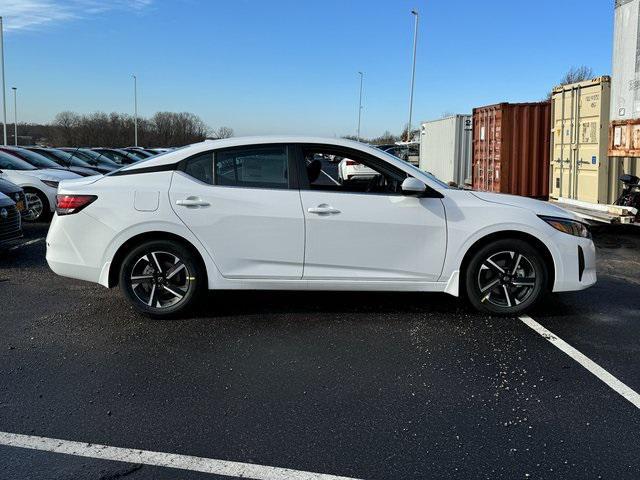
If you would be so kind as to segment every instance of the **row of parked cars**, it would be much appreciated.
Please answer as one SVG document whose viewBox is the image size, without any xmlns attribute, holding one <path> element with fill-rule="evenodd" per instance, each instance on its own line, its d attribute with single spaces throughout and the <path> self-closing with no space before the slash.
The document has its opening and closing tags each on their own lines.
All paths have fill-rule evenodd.
<svg viewBox="0 0 640 480">
<path fill-rule="evenodd" d="M 169 150 L 165 148 L 143 148 L 139 147 L 117 148 L 78 148 L 74 147 L 54 148 L 35 146 L 24 147 L 10 146 L 0 146 L 0 247 L 22 236 L 21 221 L 48 221 L 55 210 L 57 188 L 61 180 L 105 174 L 129 164 L 137 162 Z"/>
</svg>

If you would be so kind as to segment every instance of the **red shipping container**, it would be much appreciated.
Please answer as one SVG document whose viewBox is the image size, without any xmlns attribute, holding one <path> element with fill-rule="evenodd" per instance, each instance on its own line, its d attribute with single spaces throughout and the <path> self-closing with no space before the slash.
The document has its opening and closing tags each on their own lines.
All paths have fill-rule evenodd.
<svg viewBox="0 0 640 480">
<path fill-rule="evenodd" d="M 550 101 L 535 103 L 521 103 L 517 104 L 503 103 L 473 109 L 473 190 L 512 194 L 547 199 L 549 192 L 551 114 Z"/>
</svg>

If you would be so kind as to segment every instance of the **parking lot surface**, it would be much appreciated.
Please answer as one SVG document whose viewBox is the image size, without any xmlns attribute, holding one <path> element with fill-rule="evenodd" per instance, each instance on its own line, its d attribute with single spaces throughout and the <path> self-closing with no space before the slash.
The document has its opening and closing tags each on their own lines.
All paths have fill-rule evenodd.
<svg viewBox="0 0 640 480">
<path fill-rule="evenodd" d="M 640 479 L 640 410 L 562 351 L 518 319 L 482 316 L 448 295 L 401 293 L 214 292 L 207 295 L 192 318 L 176 321 L 153 321 L 133 312 L 119 291 L 55 276 L 44 262 L 46 225 L 26 225 L 24 245 L 0 255 L 0 432 L 5 432 L 262 465 L 357 478 L 386 479 L 459 478 L 580 478 Z M 640 228 L 596 230 L 600 282 L 584 292 L 551 296 L 529 316 L 636 391 L 640 391 Z M 180 479 L 224 477 L 185 470 L 80 457 L 0 445 L 0 478 L 103 479 Z"/>
</svg>

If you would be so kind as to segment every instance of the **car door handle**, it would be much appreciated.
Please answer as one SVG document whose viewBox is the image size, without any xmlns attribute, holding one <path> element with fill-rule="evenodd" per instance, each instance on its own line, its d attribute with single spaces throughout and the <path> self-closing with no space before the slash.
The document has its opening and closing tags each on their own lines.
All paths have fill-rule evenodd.
<svg viewBox="0 0 640 480">
<path fill-rule="evenodd" d="M 189 197 L 185 199 L 180 199 L 176 201 L 176 205 L 190 207 L 206 207 L 211 206 L 209 202 L 204 201 L 197 197 Z"/>
<path fill-rule="evenodd" d="M 309 208 L 308 211 L 310 213 L 322 215 L 336 214 L 340 214 L 340 210 L 334 208 L 329 205 L 325 204 L 321 204 L 316 207 Z"/>
</svg>

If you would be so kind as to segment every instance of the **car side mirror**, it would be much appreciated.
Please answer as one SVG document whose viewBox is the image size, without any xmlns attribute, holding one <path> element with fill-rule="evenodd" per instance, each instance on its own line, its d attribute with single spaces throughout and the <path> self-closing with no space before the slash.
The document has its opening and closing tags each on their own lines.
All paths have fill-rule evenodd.
<svg viewBox="0 0 640 480">
<path fill-rule="evenodd" d="M 404 195 L 413 196 L 419 196 L 423 195 L 426 191 L 427 187 L 425 183 L 413 177 L 408 177 L 403 181 L 401 185 L 401 189 Z"/>
</svg>

